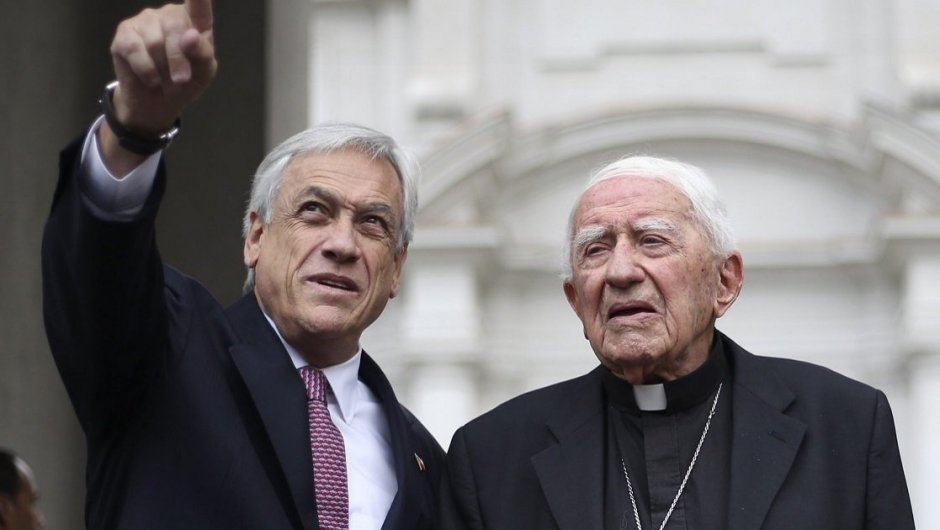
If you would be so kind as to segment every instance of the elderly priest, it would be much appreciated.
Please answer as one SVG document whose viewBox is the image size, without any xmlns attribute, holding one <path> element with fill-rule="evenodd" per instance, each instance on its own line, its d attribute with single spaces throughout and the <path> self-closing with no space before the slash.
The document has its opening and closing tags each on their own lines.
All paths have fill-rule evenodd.
<svg viewBox="0 0 940 530">
<path fill-rule="evenodd" d="M 883 392 L 812 364 L 753 355 L 715 329 L 715 321 L 731 307 L 743 285 L 743 262 L 715 187 L 700 169 L 679 162 L 649 157 L 628 157 L 612 163 L 595 174 L 570 215 L 563 290 L 601 364 L 586 375 L 517 397 L 459 429 L 451 442 L 442 499 L 443 527 L 454 529 L 864 529 L 912 529 L 914 525 L 890 407 Z"/>
</svg>

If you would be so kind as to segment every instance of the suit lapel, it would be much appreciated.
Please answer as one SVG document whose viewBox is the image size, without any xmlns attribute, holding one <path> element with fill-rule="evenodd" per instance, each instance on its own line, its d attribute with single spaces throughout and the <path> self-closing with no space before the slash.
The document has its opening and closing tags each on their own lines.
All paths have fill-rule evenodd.
<svg viewBox="0 0 940 530">
<path fill-rule="evenodd" d="M 734 366 L 733 435 L 731 458 L 731 479 L 728 527 L 737 530 L 755 530 L 760 528 L 776 495 L 788 474 L 800 447 L 806 428 L 804 423 L 783 413 L 796 397 L 774 374 L 762 371 L 756 366 L 758 359 L 722 335 L 727 351 L 731 352 Z"/>
<path fill-rule="evenodd" d="M 277 465 L 275 470 L 270 470 L 275 486 L 286 487 L 287 492 L 282 492 L 282 501 L 287 512 L 306 529 L 317 528 L 312 477 L 312 463 L 308 439 L 306 412 L 306 400 L 304 386 L 280 340 L 261 312 L 253 295 L 249 294 L 228 310 L 228 315 L 242 341 L 230 348 L 230 353 L 264 427 L 266 438 L 276 456 Z"/>
<path fill-rule="evenodd" d="M 570 392 L 572 400 L 565 403 L 547 422 L 547 426 L 558 443 L 533 456 L 532 461 L 544 494 L 558 527 L 562 530 L 603 527 L 604 445 L 605 420 L 606 416 L 599 370 L 604 369 L 599 367 L 580 379 L 581 386 Z"/>
<path fill-rule="evenodd" d="M 359 377 L 380 400 L 388 423 L 391 441 L 391 449 L 398 486 L 398 490 L 381 529 L 386 530 L 402 528 L 419 528 L 422 520 L 431 517 L 419 504 L 419 500 L 426 497 L 418 494 L 421 486 L 414 457 L 415 451 L 409 435 L 411 428 L 409 421 L 405 416 L 389 382 L 375 362 L 364 352 L 361 360 Z"/>
</svg>

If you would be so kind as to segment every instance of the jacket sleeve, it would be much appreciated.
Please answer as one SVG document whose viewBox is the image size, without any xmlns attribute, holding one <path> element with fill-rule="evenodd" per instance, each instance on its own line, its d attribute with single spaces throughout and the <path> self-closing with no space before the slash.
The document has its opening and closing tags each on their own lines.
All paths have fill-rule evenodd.
<svg viewBox="0 0 940 530">
<path fill-rule="evenodd" d="M 458 530 L 483 530 L 485 526 L 480 510 L 475 480 L 473 474 L 473 468 L 466 442 L 465 428 L 461 428 L 454 435 L 447 453 L 447 466 L 442 480 L 440 513 L 441 521 L 440 528 Z"/>
<path fill-rule="evenodd" d="M 874 412 L 874 419 L 868 454 L 867 478 L 866 529 L 873 530 L 903 530 L 915 528 L 909 494 L 901 461 L 893 417 L 888 401 L 883 392 L 878 391 Z"/>
<path fill-rule="evenodd" d="M 59 179 L 44 231 L 42 246 L 43 309 L 47 337 L 57 366 L 80 422 L 88 437 L 95 437 L 111 425 L 118 425 L 133 417 L 134 407 L 147 392 L 147 380 L 156 373 L 168 344 L 168 319 L 163 290 L 163 268 L 155 243 L 155 217 L 166 183 L 162 161 L 152 191 L 140 213 L 130 222 L 110 222 L 95 217 L 82 199 L 80 169 L 81 139 L 66 148 L 61 154 Z"/>
</svg>

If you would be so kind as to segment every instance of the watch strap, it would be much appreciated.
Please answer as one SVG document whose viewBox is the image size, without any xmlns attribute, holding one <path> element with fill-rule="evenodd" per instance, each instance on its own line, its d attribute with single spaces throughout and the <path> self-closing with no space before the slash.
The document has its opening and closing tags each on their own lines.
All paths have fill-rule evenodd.
<svg viewBox="0 0 940 530">
<path fill-rule="evenodd" d="M 140 155 L 148 156 L 169 146 L 179 133 L 181 123 L 178 118 L 171 129 L 155 137 L 144 136 L 127 128 L 117 119 L 112 102 L 114 92 L 118 85 L 118 81 L 113 81 L 106 86 L 103 94 L 99 101 L 106 121 L 117 138 L 119 143 L 124 149 Z"/>
</svg>

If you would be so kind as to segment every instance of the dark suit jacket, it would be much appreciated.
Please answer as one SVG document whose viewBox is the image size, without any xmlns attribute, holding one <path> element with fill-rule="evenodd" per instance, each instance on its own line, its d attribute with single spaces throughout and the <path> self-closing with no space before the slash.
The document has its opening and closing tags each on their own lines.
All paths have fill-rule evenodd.
<svg viewBox="0 0 940 530">
<path fill-rule="evenodd" d="M 820 367 L 801 362 L 754 356 L 719 333 L 730 361 L 734 384 L 732 416 L 733 431 L 727 528 L 735 530 L 808 529 L 913 529 L 914 524 L 890 409 L 884 393 Z M 449 452 L 442 496 L 442 515 L 445 529 L 549 529 L 578 530 L 603 528 L 603 517 L 606 410 L 600 374 L 604 368 L 598 368 L 584 376 L 535 391 L 509 401 L 456 431 Z"/>
<path fill-rule="evenodd" d="M 93 529 L 317 529 L 304 385 L 276 334 L 264 318 L 253 294 L 224 311 L 201 284 L 162 264 L 155 245 L 154 220 L 166 181 L 162 166 L 144 210 L 131 222 L 106 222 L 92 216 L 79 197 L 76 170 L 80 144 L 73 144 L 62 153 L 59 182 L 43 240 L 44 314 L 52 352 L 87 440 L 87 484 L 86 525 Z M 383 528 L 392 529 L 430 528 L 435 518 L 443 451 L 421 424 L 399 404 L 384 374 L 369 356 L 363 354 L 359 376 L 384 404 L 399 487 Z M 427 469 L 419 469 L 415 454 L 424 460 Z"/>
</svg>

